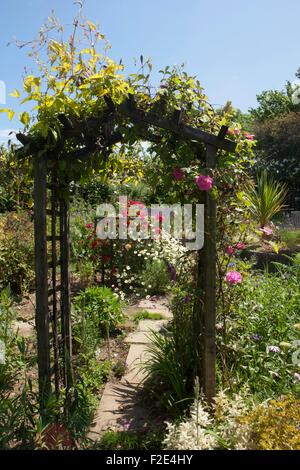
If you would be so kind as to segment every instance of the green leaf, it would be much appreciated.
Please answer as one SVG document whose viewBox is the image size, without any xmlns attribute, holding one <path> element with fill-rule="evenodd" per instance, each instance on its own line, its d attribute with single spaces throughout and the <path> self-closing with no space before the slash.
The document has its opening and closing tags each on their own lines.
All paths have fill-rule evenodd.
<svg viewBox="0 0 300 470">
<path fill-rule="evenodd" d="M 20 94 L 18 90 L 17 89 L 13 89 L 15 90 L 11 93 L 10 92 L 10 96 L 14 97 L 15 98 L 19 98 L 20 96 Z"/>
<path fill-rule="evenodd" d="M 5 113 L 5 111 L 8 115 L 9 120 L 11 121 L 13 118 L 15 114 L 15 112 L 7 108 L 2 108 L 4 109 L 0 109 L 0 112 Z"/>
<path fill-rule="evenodd" d="M 87 23 L 89 26 L 91 30 L 91 31 L 95 31 L 97 29 L 94 23 L 90 21 L 87 21 Z"/>
<path fill-rule="evenodd" d="M 30 118 L 28 113 L 27 112 L 23 112 L 20 116 L 20 120 L 25 126 L 29 126 L 28 125 L 30 121 Z"/>
</svg>

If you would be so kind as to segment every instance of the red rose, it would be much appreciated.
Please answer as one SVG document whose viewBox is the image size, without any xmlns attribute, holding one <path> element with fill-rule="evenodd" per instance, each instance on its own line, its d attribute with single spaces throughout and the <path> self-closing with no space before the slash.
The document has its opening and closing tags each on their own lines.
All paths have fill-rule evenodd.
<svg viewBox="0 0 300 470">
<path fill-rule="evenodd" d="M 110 260 L 112 258 L 108 255 L 102 255 L 103 261 L 106 265 Z"/>
<path fill-rule="evenodd" d="M 92 249 L 97 249 L 99 245 L 99 240 L 97 239 L 93 241 L 91 245 Z"/>
</svg>

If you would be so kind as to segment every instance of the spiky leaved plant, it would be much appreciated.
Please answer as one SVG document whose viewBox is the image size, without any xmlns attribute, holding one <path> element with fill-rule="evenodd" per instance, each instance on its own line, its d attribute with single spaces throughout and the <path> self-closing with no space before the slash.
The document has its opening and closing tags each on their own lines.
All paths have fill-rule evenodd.
<svg viewBox="0 0 300 470">
<path fill-rule="evenodd" d="M 285 206 L 284 202 L 287 196 L 287 186 L 285 183 L 281 183 L 268 176 L 267 171 L 263 171 L 260 175 L 257 176 L 257 185 L 249 184 L 248 188 L 245 192 L 244 196 L 244 200 L 248 207 L 248 208 L 254 219 L 258 221 L 261 227 L 268 225 L 277 213 L 278 214 Z"/>
</svg>

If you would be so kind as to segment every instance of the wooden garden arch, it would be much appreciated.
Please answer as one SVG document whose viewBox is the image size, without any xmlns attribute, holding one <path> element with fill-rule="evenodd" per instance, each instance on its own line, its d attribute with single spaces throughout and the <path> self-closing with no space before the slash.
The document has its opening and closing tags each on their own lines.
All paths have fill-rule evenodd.
<svg viewBox="0 0 300 470">
<path fill-rule="evenodd" d="M 39 388 L 41 407 L 41 412 L 53 385 L 58 397 L 62 388 L 70 389 L 72 385 L 72 345 L 71 322 L 70 281 L 69 261 L 70 257 L 69 222 L 69 204 L 63 196 L 62 189 L 67 190 L 70 182 L 57 180 L 57 154 L 64 152 L 64 141 L 69 138 L 77 138 L 81 148 L 69 156 L 71 166 L 72 156 L 87 158 L 91 152 L 97 150 L 105 152 L 114 144 L 124 141 L 121 131 L 118 127 L 118 118 L 126 118 L 129 125 L 134 125 L 138 136 L 142 140 L 157 141 L 158 136 L 150 129 L 159 128 L 172 133 L 182 139 L 204 144 L 206 149 L 206 167 L 213 169 L 216 165 L 216 156 L 218 149 L 234 153 L 236 144 L 226 138 L 227 127 L 223 126 L 217 136 L 184 124 L 181 111 L 176 111 L 171 119 L 138 109 L 133 96 L 117 107 L 107 95 L 105 99 L 107 109 L 103 116 L 75 122 L 70 120 L 65 114 L 59 116 L 62 126 L 60 138 L 54 149 L 48 151 L 44 143 L 24 134 L 17 134 L 17 138 L 22 144 L 21 152 L 34 156 L 34 213 L 35 247 L 36 299 L 36 320 Z M 216 355 L 215 332 L 216 306 L 216 201 L 206 192 L 205 199 L 205 225 L 204 246 L 200 253 L 199 262 L 198 288 L 202 293 L 202 299 L 198 306 L 197 319 L 199 330 L 198 350 L 200 359 L 197 369 L 200 375 L 201 388 L 209 402 L 215 395 L 215 379 Z M 60 280 L 56 278 L 60 266 Z"/>
</svg>

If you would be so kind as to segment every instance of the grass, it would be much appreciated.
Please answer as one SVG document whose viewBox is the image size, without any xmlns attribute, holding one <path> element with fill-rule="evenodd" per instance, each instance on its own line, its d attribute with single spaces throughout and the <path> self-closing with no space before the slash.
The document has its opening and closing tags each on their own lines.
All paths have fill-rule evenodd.
<svg viewBox="0 0 300 470">
<path fill-rule="evenodd" d="M 164 319 L 164 316 L 162 314 L 154 312 L 142 311 L 140 312 L 139 312 L 134 316 L 134 320 L 137 324 L 140 320 L 150 319 L 148 320 L 159 320 Z"/>
</svg>

